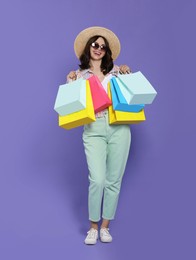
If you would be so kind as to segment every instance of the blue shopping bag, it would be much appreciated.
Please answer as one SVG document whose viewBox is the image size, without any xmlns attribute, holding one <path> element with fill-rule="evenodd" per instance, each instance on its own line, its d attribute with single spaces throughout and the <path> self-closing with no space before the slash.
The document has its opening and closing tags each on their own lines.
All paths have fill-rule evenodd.
<svg viewBox="0 0 196 260">
<path fill-rule="evenodd" d="M 67 83 L 59 86 L 58 92 L 57 95 L 55 102 L 54 109 L 60 116 L 64 116 L 78 111 L 82 110 L 86 108 L 86 82 L 87 81 L 82 78 L 79 79 L 70 83 Z"/>
<path fill-rule="evenodd" d="M 121 91 L 125 98 L 128 104 L 151 104 L 158 93 L 156 91 L 151 84 L 143 74 L 139 71 L 138 72 L 129 74 L 118 75 L 116 79 L 117 82 Z"/>
<path fill-rule="evenodd" d="M 112 105 L 114 110 L 130 112 L 137 112 L 141 111 L 144 107 L 144 105 L 143 104 L 133 105 L 128 104 L 119 87 L 117 81 L 115 77 L 112 77 L 110 81 L 110 86 L 112 97 Z"/>
</svg>

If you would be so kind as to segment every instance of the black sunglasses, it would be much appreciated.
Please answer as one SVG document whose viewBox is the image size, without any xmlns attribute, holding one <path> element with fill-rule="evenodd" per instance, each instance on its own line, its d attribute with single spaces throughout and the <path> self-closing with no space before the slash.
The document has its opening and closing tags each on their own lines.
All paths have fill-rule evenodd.
<svg viewBox="0 0 196 260">
<path fill-rule="evenodd" d="M 107 49 L 106 45 L 102 44 L 103 45 L 99 45 L 97 42 L 93 42 L 91 45 L 92 48 L 97 50 L 98 49 L 100 48 L 100 50 L 104 51 L 108 50 Z"/>
</svg>

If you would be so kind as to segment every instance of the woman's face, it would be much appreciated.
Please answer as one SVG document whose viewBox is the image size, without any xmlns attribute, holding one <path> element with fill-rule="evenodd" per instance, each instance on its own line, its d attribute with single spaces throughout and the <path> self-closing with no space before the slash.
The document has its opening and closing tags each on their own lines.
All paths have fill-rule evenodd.
<svg viewBox="0 0 196 260">
<path fill-rule="evenodd" d="M 96 49 L 91 46 L 90 47 L 90 55 L 92 60 L 101 60 L 104 56 L 106 52 L 105 50 L 104 50 L 100 47 L 97 49 Z M 105 42 L 103 38 L 101 37 L 100 37 L 94 42 L 100 45 L 99 46 L 105 46 Z"/>
</svg>

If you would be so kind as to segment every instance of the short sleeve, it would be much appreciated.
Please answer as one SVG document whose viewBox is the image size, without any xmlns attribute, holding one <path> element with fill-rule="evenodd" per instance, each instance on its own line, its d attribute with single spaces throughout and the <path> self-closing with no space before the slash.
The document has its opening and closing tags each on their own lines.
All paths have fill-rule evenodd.
<svg viewBox="0 0 196 260">
<path fill-rule="evenodd" d="M 109 73 L 110 74 L 118 76 L 116 75 L 118 75 L 120 70 L 119 66 L 115 65 L 114 65 L 112 69 Z"/>
</svg>

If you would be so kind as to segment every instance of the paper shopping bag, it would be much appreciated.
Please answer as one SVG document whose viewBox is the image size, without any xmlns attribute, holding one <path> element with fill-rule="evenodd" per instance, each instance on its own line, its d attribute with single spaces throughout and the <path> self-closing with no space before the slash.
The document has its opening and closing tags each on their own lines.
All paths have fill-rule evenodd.
<svg viewBox="0 0 196 260">
<path fill-rule="evenodd" d="M 109 99 L 107 94 L 97 76 L 94 75 L 87 80 L 89 80 L 92 97 L 94 109 L 95 113 L 99 112 L 103 110 L 111 105 L 111 100 Z"/>
<path fill-rule="evenodd" d="M 114 110 L 130 112 L 137 112 L 141 111 L 144 107 L 144 105 L 143 104 L 133 105 L 128 104 L 120 89 L 115 77 L 112 77 L 110 81 L 110 85 L 112 100 L 112 105 Z"/>
<path fill-rule="evenodd" d="M 126 112 L 114 110 L 112 106 L 109 106 L 109 124 L 137 124 L 142 122 L 146 120 L 144 112 L 144 110 L 142 110 L 139 112 Z M 108 94 L 109 98 L 111 98 L 110 81 L 108 84 Z"/>
<path fill-rule="evenodd" d="M 77 112 L 75 112 L 71 114 L 63 116 L 59 116 L 59 126 L 64 128 L 66 129 L 70 129 L 83 125 L 88 124 L 95 121 L 96 120 L 95 117 L 94 109 L 92 99 L 89 83 L 88 79 L 87 81 L 86 79 L 86 108 Z"/>
<path fill-rule="evenodd" d="M 54 107 L 54 109 L 58 114 L 62 116 L 65 115 L 82 110 L 86 107 L 86 81 L 81 78 L 77 80 L 63 85 L 60 85 L 58 91 Z"/>
<path fill-rule="evenodd" d="M 158 93 L 156 91 L 151 84 L 146 78 L 139 70 L 138 72 L 129 74 L 119 75 L 116 79 L 117 82 L 121 91 L 125 98 L 128 104 L 151 104 Z"/>
</svg>

